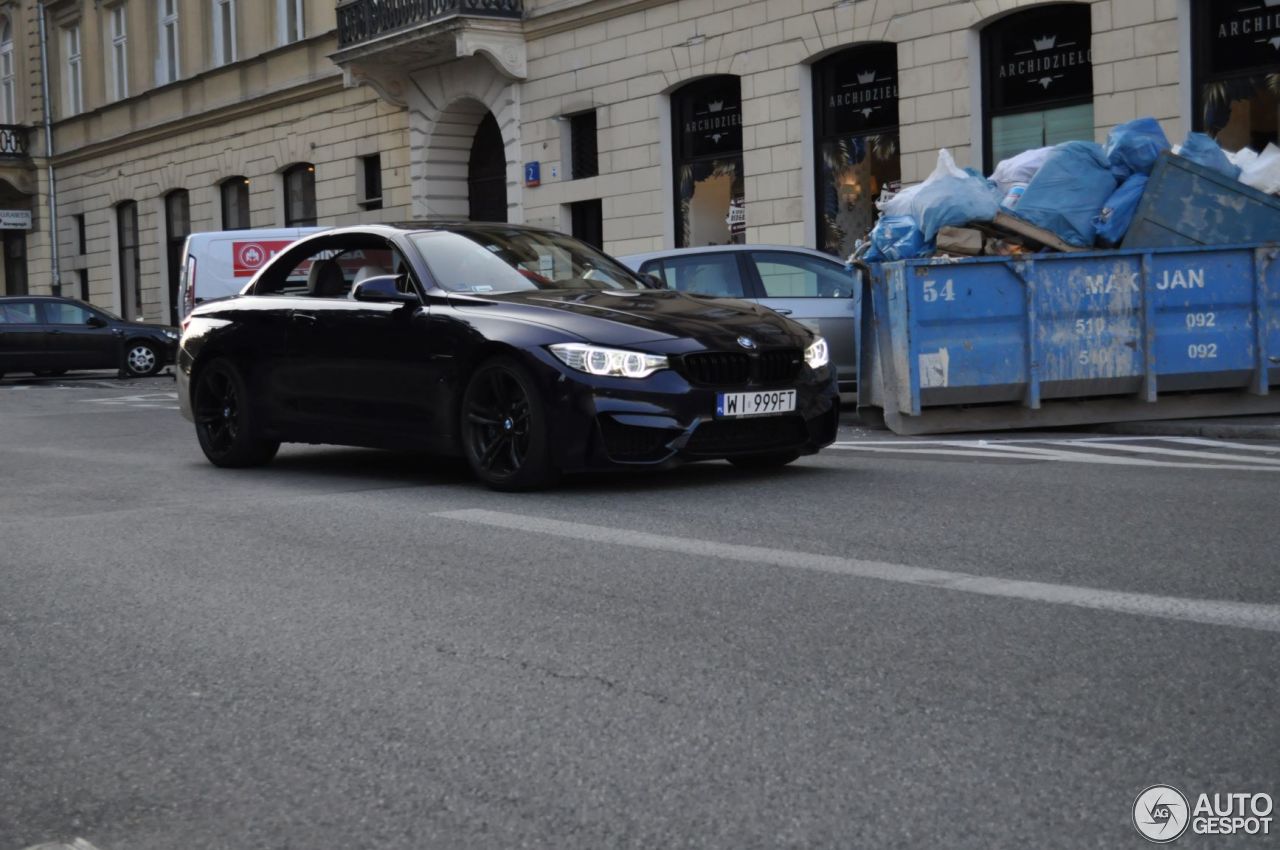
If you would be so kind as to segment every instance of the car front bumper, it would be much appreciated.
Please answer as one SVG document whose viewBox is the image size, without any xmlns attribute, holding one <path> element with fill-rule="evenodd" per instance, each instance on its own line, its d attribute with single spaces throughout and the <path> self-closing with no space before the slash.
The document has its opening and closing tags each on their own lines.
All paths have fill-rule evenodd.
<svg viewBox="0 0 1280 850">
<path fill-rule="evenodd" d="M 814 371 L 804 366 L 796 380 L 784 384 L 707 387 L 693 385 L 674 370 L 664 370 L 644 379 L 602 378 L 579 373 L 550 360 L 540 362 L 552 428 L 552 448 L 557 464 L 567 472 L 639 467 L 664 468 L 687 462 L 772 453 L 812 454 L 834 441 L 838 425 L 839 401 L 834 370 L 830 365 Z M 796 390 L 796 409 L 790 413 L 731 418 L 716 417 L 717 393 L 790 389 Z"/>
</svg>

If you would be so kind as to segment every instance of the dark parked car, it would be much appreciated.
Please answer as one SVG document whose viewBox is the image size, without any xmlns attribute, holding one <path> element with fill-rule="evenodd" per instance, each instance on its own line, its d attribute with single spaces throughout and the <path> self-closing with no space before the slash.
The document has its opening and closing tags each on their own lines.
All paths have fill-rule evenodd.
<svg viewBox="0 0 1280 850">
<path fill-rule="evenodd" d="M 95 369 L 122 369 L 131 375 L 140 377 L 154 374 L 173 361 L 178 337 L 178 329 L 156 324 L 127 321 L 103 309 L 75 299 L 46 296 L 0 296 L 0 378 L 6 373 L 30 372 L 40 376 L 58 376 L 70 370 Z"/>
<path fill-rule="evenodd" d="M 825 341 L 810 330 L 756 304 L 650 288 L 630 270 L 581 242 L 560 234 L 512 225 L 352 226 L 307 237 L 276 256 L 238 297 L 199 305 L 187 320 L 178 353 L 179 402 L 210 462 L 229 467 L 266 464 L 282 442 L 328 443 L 462 454 L 480 480 L 498 489 L 527 489 L 549 485 L 563 472 L 630 467 L 664 467 L 683 461 L 726 458 L 741 466 L 777 466 L 817 451 L 835 438 L 839 407 Z"/>
</svg>

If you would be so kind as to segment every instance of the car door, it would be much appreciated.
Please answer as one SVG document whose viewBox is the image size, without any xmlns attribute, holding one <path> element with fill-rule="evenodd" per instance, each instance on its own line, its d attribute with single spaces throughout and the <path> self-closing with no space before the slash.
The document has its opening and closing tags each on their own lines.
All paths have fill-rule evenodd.
<svg viewBox="0 0 1280 850">
<path fill-rule="evenodd" d="M 752 250 L 740 252 L 744 260 L 744 274 L 752 277 L 755 289 L 760 293 L 759 303 L 809 327 L 826 338 L 837 373 L 841 394 L 851 400 L 857 388 L 857 370 L 858 288 L 855 280 L 839 261 L 801 252 L 776 249 Z"/>
<path fill-rule="evenodd" d="M 41 304 L 43 311 L 51 362 L 56 362 L 56 369 L 101 369 L 116 368 L 121 364 L 122 353 L 120 348 L 122 335 L 105 317 L 80 305 L 63 301 L 46 301 Z"/>
<path fill-rule="evenodd" d="M 360 278 L 390 273 L 404 267 L 389 248 L 366 247 L 344 248 L 339 245 L 313 258 L 307 297 L 294 299 L 289 324 L 283 372 L 284 389 L 292 398 L 299 426 L 310 432 L 327 434 L 333 441 L 381 445 L 399 444 L 435 427 L 432 410 L 428 402 L 427 351 L 421 342 L 428 313 L 420 304 L 353 300 L 351 286 Z M 328 277 L 333 284 L 319 282 Z"/>
<path fill-rule="evenodd" d="M 642 263 L 638 270 L 640 274 L 652 274 L 663 282 L 667 288 L 691 294 L 746 299 L 750 296 L 734 251 L 706 251 L 651 259 Z"/>
<path fill-rule="evenodd" d="M 53 368 L 46 359 L 46 333 L 36 301 L 0 301 L 0 372 L 21 372 Z"/>
</svg>

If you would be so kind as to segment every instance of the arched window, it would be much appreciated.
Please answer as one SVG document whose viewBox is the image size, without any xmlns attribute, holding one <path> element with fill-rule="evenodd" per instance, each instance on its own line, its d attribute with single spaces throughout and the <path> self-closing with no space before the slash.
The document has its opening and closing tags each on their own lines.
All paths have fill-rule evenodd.
<svg viewBox="0 0 1280 850">
<path fill-rule="evenodd" d="M 117 230 L 117 244 L 119 269 L 119 289 L 118 294 L 121 316 L 131 320 L 138 319 L 142 314 L 142 295 L 140 283 L 140 264 L 137 204 L 133 201 L 123 201 L 116 206 Z"/>
<path fill-rule="evenodd" d="M 15 58 L 13 25 L 8 15 L 0 15 L 0 123 L 9 124 L 17 124 L 16 79 L 16 62 Z"/>
<path fill-rule="evenodd" d="M 671 94 L 672 110 L 675 191 L 676 247 L 730 244 L 740 244 L 745 240 L 746 220 L 742 150 L 741 97 L 739 78 L 732 75 L 721 75 L 691 82 Z"/>
<path fill-rule="evenodd" d="M 222 214 L 222 229 L 227 230 L 247 229 L 251 227 L 249 201 L 249 180 L 242 176 L 236 176 L 223 181 L 220 185 L 221 206 Z"/>
<path fill-rule="evenodd" d="M 1193 9 L 1192 65 L 1195 101 L 1193 126 L 1215 138 L 1225 150 L 1235 151 L 1248 146 L 1260 152 L 1269 143 L 1280 143 L 1280 8 L 1250 0 L 1197 0 Z"/>
<path fill-rule="evenodd" d="M 985 172 L 990 172 L 997 162 L 1027 150 L 1071 140 L 1093 140 L 1094 132 L 1091 51 L 1091 11 L 1088 3 L 1068 3 L 1036 7 L 1008 15 L 987 26 L 982 33 Z"/>
<path fill-rule="evenodd" d="M 853 251 L 854 243 L 871 229 L 877 216 L 874 201 L 886 184 L 896 185 L 900 179 L 898 132 L 897 46 L 887 42 L 850 47 L 814 63 L 813 79 L 816 150 L 817 247 L 843 258 Z"/>
<path fill-rule="evenodd" d="M 190 232 L 189 194 L 186 190 L 180 189 L 171 192 L 165 196 L 166 224 L 166 241 L 168 268 L 168 283 L 170 318 L 170 323 L 176 325 L 179 319 L 178 310 L 178 298 L 182 257 L 185 241 Z"/>
<path fill-rule="evenodd" d="M 313 226 L 317 223 L 315 192 L 315 167 L 309 163 L 300 163 L 290 167 L 283 173 L 285 193 L 285 225 L 290 227 Z"/>
</svg>

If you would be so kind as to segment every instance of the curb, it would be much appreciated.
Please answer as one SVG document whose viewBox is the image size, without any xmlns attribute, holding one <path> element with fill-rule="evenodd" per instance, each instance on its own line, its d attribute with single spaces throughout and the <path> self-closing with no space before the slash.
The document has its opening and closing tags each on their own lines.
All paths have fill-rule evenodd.
<svg viewBox="0 0 1280 850">
<path fill-rule="evenodd" d="M 1224 439 L 1239 439 L 1280 441 L 1280 420 L 1257 422 L 1222 420 L 1156 420 L 1141 422 L 1116 423 L 1094 426 L 1087 430 L 1103 433 L 1145 436 L 1188 436 Z"/>
</svg>

